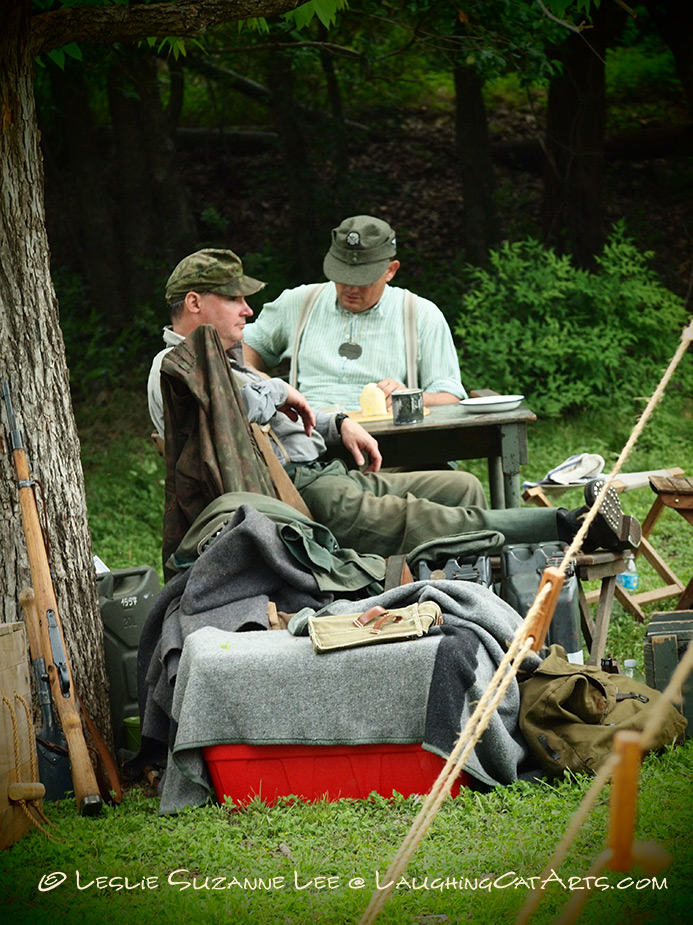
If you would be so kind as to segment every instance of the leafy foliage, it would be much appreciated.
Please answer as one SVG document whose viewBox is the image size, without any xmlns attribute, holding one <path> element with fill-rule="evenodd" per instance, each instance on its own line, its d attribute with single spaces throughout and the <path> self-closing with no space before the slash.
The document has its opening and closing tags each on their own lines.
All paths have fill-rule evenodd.
<svg viewBox="0 0 693 925">
<path fill-rule="evenodd" d="M 459 355 L 465 381 L 474 386 L 491 387 L 501 392 L 525 394 L 534 410 L 547 417 L 598 406 L 605 398 L 625 402 L 636 396 L 651 393 L 676 348 L 687 315 L 681 300 L 664 287 L 647 264 L 653 254 L 640 253 L 626 234 L 622 223 L 615 225 L 593 272 L 576 268 L 568 256 L 561 256 L 532 238 L 504 245 L 490 254 L 490 269 L 471 269 L 472 290 L 463 297 L 463 305 L 454 330 L 460 344 Z"/>
</svg>

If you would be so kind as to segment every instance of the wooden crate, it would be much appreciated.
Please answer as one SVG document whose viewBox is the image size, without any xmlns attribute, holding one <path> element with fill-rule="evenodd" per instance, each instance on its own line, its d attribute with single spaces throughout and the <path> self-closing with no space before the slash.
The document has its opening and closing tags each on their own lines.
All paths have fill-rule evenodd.
<svg viewBox="0 0 693 925">
<path fill-rule="evenodd" d="M 28 650 L 24 623 L 0 623 L 0 850 L 8 847 L 28 832 L 32 825 L 31 821 L 18 805 L 11 803 L 8 796 L 8 786 L 18 781 L 27 782 L 32 781 L 31 755 L 35 745 L 35 734 L 31 717 L 31 695 Z M 29 724 L 23 704 L 17 695 L 29 706 Z M 16 764 L 16 748 L 19 752 L 19 769 Z M 15 746 L 15 730 L 17 742 Z M 15 718 L 13 723 L 12 712 Z"/>
</svg>

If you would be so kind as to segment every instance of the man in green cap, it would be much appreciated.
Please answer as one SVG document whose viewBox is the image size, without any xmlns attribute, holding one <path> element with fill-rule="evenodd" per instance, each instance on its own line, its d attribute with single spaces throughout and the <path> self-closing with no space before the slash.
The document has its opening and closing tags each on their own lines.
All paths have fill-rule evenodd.
<svg viewBox="0 0 693 925">
<path fill-rule="evenodd" d="M 291 381 L 315 408 L 335 407 L 347 411 L 359 410 L 362 386 L 375 382 L 385 394 L 388 409 L 393 391 L 406 388 L 422 388 L 425 405 L 451 403 L 468 397 L 460 378 L 459 362 L 448 323 L 440 310 L 431 302 L 390 284 L 398 270 L 395 232 L 387 222 L 365 214 L 346 218 L 332 232 L 331 246 L 324 259 L 323 270 L 329 282 L 285 290 L 275 301 L 265 304 L 257 320 L 246 328 L 244 340 L 245 363 L 263 371 L 285 359 L 291 360 Z"/>
<path fill-rule="evenodd" d="M 527 543 L 558 540 L 569 542 L 576 533 L 585 509 L 570 512 L 562 509 L 533 509 L 487 510 L 481 483 L 468 473 L 449 470 L 422 472 L 381 473 L 382 459 L 376 439 L 344 413 L 314 412 L 302 394 L 282 380 L 270 378 L 244 366 L 237 356 L 247 320 L 253 313 L 245 298 L 265 285 L 244 274 L 241 261 L 232 251 L 208 249 L 188 256 L 175 268 L 165 287 L 171 315 L 171 326 L 164 329 L 166 348 L 155 357 L 147 384 L 151 418 L 161 437 L 165 433 L 160 371 L 163 357 L 201 325 L 214 325 L 239 385 L 248 420 L 268 426 L 273 449 L 317 522 L 327 526 L 341 547 L 384 556 L 404 554 L 429 541 L 481 532 L 493 532 L 501 543 Z M 622 515 L 617 493 L 611 490 L 606 514 L 598 517 L 588 538 L 590 544 L 622 549 L 639 543 L 641 529 L 635 519 Z M 349 469 L 339 460 L 321 461 L 327 444 L 342 442 L 361 469 Z"/>
</svg>

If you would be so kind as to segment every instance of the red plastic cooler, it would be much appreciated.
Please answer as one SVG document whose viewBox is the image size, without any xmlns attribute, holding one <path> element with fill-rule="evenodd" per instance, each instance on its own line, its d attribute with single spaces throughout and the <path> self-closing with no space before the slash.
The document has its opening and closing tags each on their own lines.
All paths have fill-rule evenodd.
<svg viewBox="0 0 693 925">
<path fill-rule="evenodd" d="M 221 803 L 228 797 L 238 804 L 245 804 L 257 796 L 270 805 L 282 797 L 296 796 L 306 800 L 352 798 L 363 799 L 373 792 L 390 798 L 394 791 L 405 796 L 428 793 L 444 765 L 443 759 L 415 744 L 315 745 L 257 745 L 235 744 L 207 746 L 203 751 L 217 798 Z M 453 786 L 452 795 L 457 795 L 461 786 L 469 786 L 469 778 L 463 771 Z"/>
</svg>

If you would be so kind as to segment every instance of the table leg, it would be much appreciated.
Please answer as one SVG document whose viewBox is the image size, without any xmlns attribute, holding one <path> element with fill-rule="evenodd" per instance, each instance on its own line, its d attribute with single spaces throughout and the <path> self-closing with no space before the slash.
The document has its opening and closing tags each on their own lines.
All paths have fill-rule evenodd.
<svg viewBox="0 0 693 925">
<path fill-rule="evenodd" d="M 490 492 L 490 500 L 491 508 L 496 509 L 504 509 L 506 506 L 504 477 L 501 457 L 496 456 L 488 458 L 488 472 Z"/>
<path fill-rule="evenodd" d="M 590 653 L 587 664 L 599 667 L 604 654 L 616 584 L 616 576 L 603 579 L 598 604 Z"/>
<path fill-rule="evenodd" d="M 521 425 L 509 425 L 501 425 L 500 429 L 501 439 L 501 453 L 504 487 L 504 507 L 521 507 L 520 466 L 528 462 L 528 454 L 526 428 Z"/>
</svg>

